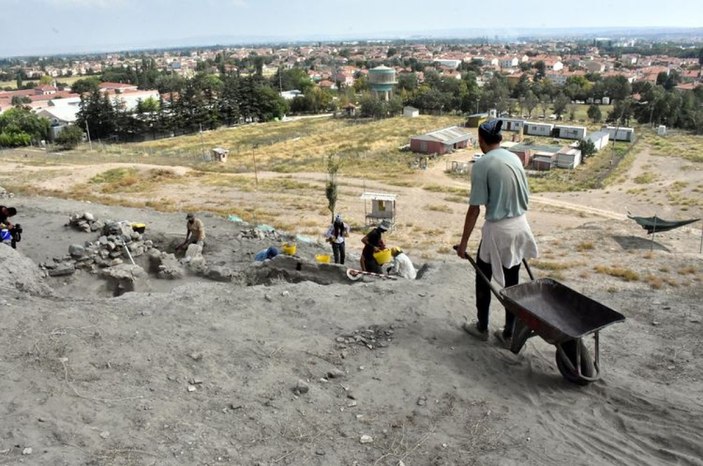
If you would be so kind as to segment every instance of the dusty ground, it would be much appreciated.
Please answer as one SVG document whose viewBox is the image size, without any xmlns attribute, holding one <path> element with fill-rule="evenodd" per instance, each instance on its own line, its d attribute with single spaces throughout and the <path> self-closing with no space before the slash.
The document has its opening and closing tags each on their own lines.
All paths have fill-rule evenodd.
<svg viewBox="0 0 703 466">
<path fill-rule="evenodd" d="M 683 219 L 697 213 L 668 207 L 666 185 L 652 192 L 650 200 L 630 191 L 640 170 L 657 170 L 664 184 L 686 177 L 690 187 L 701 185 L 701 170 L 644 154 L 624 180 L 605 191 L 535 196 L 530 217 L 543 255 L 534 265 L 538 276 L 551 275 L 583 294 L 622 312 L 628 320 L 603 330 L 601 342 L 602 381 L 579 388 L 562 380 L 554 361 L 554 347 L 535 337 L 517 357 L 494 343 L 475 342 L 458 328 L 473 312 L 473 271 L 448 252 L 437 252 L 457 240 L 466 204 L 444 200 L 447 193 L 347 179 L 342 208 L 353 218 L 360 214 L 357 192 L 371 188 L 399 191 L 404 207 L 398 228 L 388 239 L 406 246 L 415 263 L 427 266 L 421 279 L 414 282 L 369 281 L 354 283 L 343 281 L 334 267 L 317 274 L 333 283 L 293 282 L 290 275 L 261 280 L 261 284 L 216 283 L 193 277 L 173 282 L 151 278 L 145 291 L 111 299 L 102 281 L 82 271 L 68 278 L 46 279 L 38 275 L 37 263 L 66 254 L 69 244 L 94 239 L 95 234 L 73 232 L 63 226 L 70 212 L 90 211 L 98 217 L 148 222 L 147 234 L 163 242 L 183 234 L 183 215 L 23 195 L 13 200 L 26 233 L 18 251 L 33 261 L 0 249 L 2 331 L 0 365 L 0 464 L 357 464 L 361 465 L 548 464 L 703 464 L 703 339 L 703 256 L 699 255 L 700 225 L 661 234 L 651 243 L 641 228 L 624 218 L 625 206 L 638 215 L 652 215 L 645 207 L 662 203 L 656 214 Z M 204 214 L 213 247 L 206 251 L 206 260 L 240 270 L 249 268 L 252 253 L 271 242 L 237 240 L 242 225 Z M 188 196 L 222 196 L 220 202 L 251 202 L 285 216 L 285 193 L 265 195 L 217 187 L 204 193 L 188 184 L 163 188 Z M 323 246 L 299 245 L 304 270 L 317 270 L 310 260 Z M 441 183 L 441 169 L 430 169 L 421 183 Z M 494 302 L 491 327 L 502 324 L 502 307 Z M 308 221 L 323 230 L 324 214 L 315 212 Z M 310 387 L 306 394 L 293 393 L 300 379 Z M 85 180 L 81 167 L 70 167 L 72 177 Z M 451 213 L 424 208 L 449 204 Z M 292 226 L 307 220 L 290 212 Z M 319 175 L 300 174 L 295 180 L 312 180 Z M 374 438 L 370 444 L 359 442 L 364 434 Z M 336 378 L 327 377 L 335 369 L 344 372 Z M 444 178 L 446 185 L 462 183 Z"/>
</svg>

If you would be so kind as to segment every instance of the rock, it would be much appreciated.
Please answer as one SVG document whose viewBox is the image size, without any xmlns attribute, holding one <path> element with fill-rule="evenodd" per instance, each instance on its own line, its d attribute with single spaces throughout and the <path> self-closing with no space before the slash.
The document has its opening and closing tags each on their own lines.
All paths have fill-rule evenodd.
<svg viewBox="0 0 703 466">
<path fill-rule="evenodd" d="M 104 431 L 99 434 L 99 436 L 104 439 L 105 439 L 109 438 L 110 434 L 108 431 Z"/>
<path fill-rule="evenodd" d="M 139 265 L 125 264 L 120 264 L 120 265 L 109 267 L 101 270 L 100 274 L 104 278 L 108 280 L 108 287 L 115 291 L 116 295 L 126 292 L 135 291 L 138 287 L 138 283 L 147 276 L 146 272 Z"/>
<path fill-rule="evenodd" d="M 202 246 L 193 243 L 189 245 L 186 251 L 185 256 L 187 258 L 191 258 L 191 259 L 200 255 L 202 255 Z"/>
<path fill-rule="evenodd" d="M 308 393 L 310 388 L 308 384 L 304 381 L 302 380 L 298 380 L 296 384 L 293 388 L 293 392 L 297 395 L 304 394 Z"/>
<path fill-rule="evenodd" d="M 205 258 L 201 255 L 189 259 L 191 260 L 186 262 L 189 269 L 193 272 L 197 274 L 202 274 L 206 272 L 207 264 Z"/>
<path fill-rule="evenodd" d="M 352 408 L 357 406 L 357 401 L 352 400 L 347 403 L 347 407 Z"/>
<path fill-rule="evenodd" d="M 55 269 L 57 266 L 56 262 L 52 259 L 51 259 L 46 262 L 40 265 L 46 269 Z"/>
<path fill-rule="evenodd" d="M 187 388 L 188 393 L 189 392 L 193 392 L 197 390 L 195 386 L 191 385 L 190 384 Z"/>
<path fill-rule="evenodd" d="M 360 443 L 362 444 L 366 444 L 373 443 L 373 439 L 371 436 L 367 435 L 362 435 L 360 438 Z"/>
<path fill-rule="evenodd" d="M 693 317 L 695 318 L 691 318 L 690 317 L 689 322 L 694 323 L 701 323 L 701 319 L 699 318 L 697 318 Z"/>
<path fill-rule="evenodd" d="M 86 254 L 86 249 L 82 245 L 76 244 L 72 244 L 69 248 L 69 254 L 74 258 L 80 258 L 85 256 Z"/>
<path fill-rule="evenodd" d="M 143 249 L 144 247 L 144 243 L 141 241 L 134 241 L 128 245 L 128 250 L 129 248 L 130 252 L 134 252 L 140 249 L 144 250 Z"/>
<path fill-rule="evenodd" d="M 317 450 L 315 451 L 316 455 L 321 456 L 325 456 L 326 453 L 322 450 Z"/>
<path fill-rule="evenodd" d="M 127 264 L 122 264 L 103 270 L 102 273 L 103 277 L 108 278 L 112 278 L 122 280 L 129 280 L 133 281 L 141 278 L 145 278 L 147 275 L 143 268 L 137 265 Z"/>
<path fill-rule="evenodd" d="M 163 253 L 153 248 L 149 253 L 150 269 L 157 274 L 157 277 L 163 279 L 179 279 L 183 277 L 183 270 L 179 262 L 173 254 Z"/>
<path fill-rule="evenodd" d="M 426 404 L 426 400 L 427 400 L 425 396 L 421 396 L 417 401 L 417 405 L 420 406 L 425 406 Z"/>
<path fill-rule="evenodd" d="M 89 212 L 85 212 L 82 216 L 83 219 L 89 222 L 93 222 L 95 219 L 95 218 L 93 214 Z"/>
<path fill-rule="evenodd" d="M 652 321 L 651 324 L 653 326 L 657 326 L 661 324 L 657 321 Z"/>
<path fill-rule="evenodd" d="M 27 447 L 23 449 L 22 454 L 23 455 L 31 455 L 33 450 L 32 449 L 31 447 Z"/>
<path fill-rule="evenodd" d="M 208 268 L 206 274 L 207 277 L 213 280 L 221 282 L 227 282 L 231 281 L 233 277 L 233 273 L 231 269 L 225 267 L 217 266 L 213 266 Z"/>
<path fill-rule="evenodd" d="M 103 235 L 98 238 L 98 242 L 101 246 L 105 246 L 108 244 L 108 240 L 107 236 Z"/>
<path fill-rule="evenodd" d="M 331 379 L 334 378 L 342 378 L 346 375 L 344 371 L 343 371 L 339 369 L 335 368 L 327 372 L 327 377 Z"/>
<path fill-rule="evenodd" d="M 76 270 L 74 264 L 70 262 L 61 263 L 54 268 L 49 270 L 48 271 L 49 276 L 54 277 L 65 276 L 73 274 Z"/>
</svg>

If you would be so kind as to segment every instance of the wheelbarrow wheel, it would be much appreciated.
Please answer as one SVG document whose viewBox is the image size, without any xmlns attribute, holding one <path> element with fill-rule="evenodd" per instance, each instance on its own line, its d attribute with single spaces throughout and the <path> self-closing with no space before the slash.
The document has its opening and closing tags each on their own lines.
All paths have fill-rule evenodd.
<svg viewBox="0 0 703 466">
<path fill-rule="evenodd" d="M 559 371 L 566 380 L 578 385 L 584 386 L 592 382 L 584 377 L 592 378 L 595 374 L 595 368 L 592 357 L 586 346 L 580 338 L 576 340 L 571 340 L 561 344 L 562 348 L 569 359 L 572 367 L 576 367 L 576 353 L 578 345 L 580 346 L 581 360 L 581 376 L 570 369 L 569 365 L 564 362 L 560 353 L 557 348 L 556 355 L 556 362 Z"/>
</svg>

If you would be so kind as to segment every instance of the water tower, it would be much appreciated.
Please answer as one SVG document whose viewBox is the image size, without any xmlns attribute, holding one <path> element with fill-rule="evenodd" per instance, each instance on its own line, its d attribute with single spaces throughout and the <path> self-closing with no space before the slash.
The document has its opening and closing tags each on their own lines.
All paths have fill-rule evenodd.
<svg viewBox="0 0 703 466">
<path fill-rule="evenodd" d="M 396 74 L 395 69 L 384 66 L 379 66 L 369 70 L 369 83 L 373 94 L 380 99 L 388 101 L 393 93 L 393 88 L 396 83 Z"/>
</svg>

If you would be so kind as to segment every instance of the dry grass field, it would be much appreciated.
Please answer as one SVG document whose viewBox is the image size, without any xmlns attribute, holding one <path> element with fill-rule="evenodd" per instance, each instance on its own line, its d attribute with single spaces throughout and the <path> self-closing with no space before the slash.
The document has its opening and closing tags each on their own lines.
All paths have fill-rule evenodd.
<svg viewBox="0 0 703 466">
<path fill-rule="evenodd" d="M 393 241 L 427 259 L 450 252 L 465 213 L 470 176 L 446 173 L 451 161 L 469 162 L 475 149 L 462 150 L 431 162 L 425 171 L 410 167 L 416 156 L 399 150 L 412 135 L 462 122 L 459 118 L 425 116 L 415 119 L 397 118 L 379 121 L 353 121 L 328 118 L 298 120 L 232 128 L 138 144 L 104 145 L 94 142 L 92 152 L 86 145 L 74 151 L 58 153 L 24 150 L 4 151 L 5 170 L 0 173 L 0 185 L 16 192 L 90 201 L 101 204 L 151 208 L 163 212 L 201 211 L 223 216 L 236 215 L 246 221 L 271 225 L 278 229 L 317 238 L 330 218 L 325 197 L 326 155 L 337 154 L 341 160 L 338 207 L 358 235 L 365 230 L 365 205 L 358 197 L 364 190 L 397 193 L 399 210 Z M 535 203 L 531 210 L 539 211 L 547 220 L 541 221 L 540 229 L 560 228 L 567 217 L 582 223 L 592 217 L 623 218 L 626 208 L 638 215 L 660 214 L 668 218 L 699 217 L 703 206 L 701 166 L 697 159 L 675 157 L 674 149 L 683 145 L 687 154 L 703 151 L 703 138 L 676 134 L 661 139 L 646 128 L 636 128 L 640 136 L 636 144 L 612 143 L 574 170 L 554 170 L 529 177 Z M 230 149 L 230 157 L 225 164 L 203 160 L 203 152 L 218 146 Z M 562 275 L 585 267 L 555 268 L 545 256 L 544 269 Z M 586 244 L 577 247 L 585 252 Z M 535 143 L 552 143 L 546 139 Z"/>
</svg>

